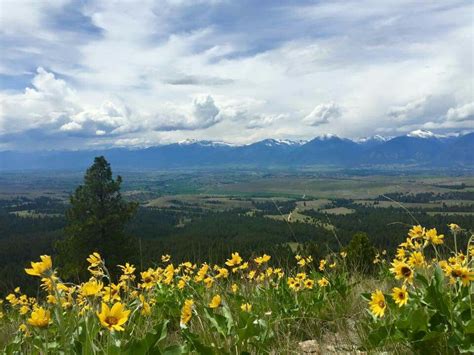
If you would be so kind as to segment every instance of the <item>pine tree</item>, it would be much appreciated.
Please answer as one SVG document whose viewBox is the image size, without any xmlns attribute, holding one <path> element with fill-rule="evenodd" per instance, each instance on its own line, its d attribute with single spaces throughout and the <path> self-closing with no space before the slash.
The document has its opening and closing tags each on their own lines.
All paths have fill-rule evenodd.
<svg viewBox="0 0 474 355">
<path fill-rule="evenodd" d="M 134 215 L 138 207 L 137 203 L 124 201 L 120 192 L 122 180 L 121 176 L 113 179 L 110 165 L 103 156 L 95 158 L 94 163 L 88 168 L 84 177 L 84 184 L 79 186 L 70 198 L 71 207 L 66 211 L 67 225 L 65 229 L 67 238 L 57 244 L 59 261 L 62 265 L 66 277 L 80 276 L 85 264 L 85 257 L 96 250 L 102 255 L 108 265 L 112 266 L 127 261 L 136 256 L 136 244 L 132 238 L 125 233 L 125 227 L 127 223 Z"/>
<path fill-rule="evenodd" d="M 358 232 L 354 234 L 347 248 L 347 262 L 349 266 L 352 270 L 357 270 L 362 273 L 370 273 L 373 269 L 373 261 L 375 257 L 376 252 L 374 246 L 370 241 L 367 233 L 362 232 Z"/>
</svg>

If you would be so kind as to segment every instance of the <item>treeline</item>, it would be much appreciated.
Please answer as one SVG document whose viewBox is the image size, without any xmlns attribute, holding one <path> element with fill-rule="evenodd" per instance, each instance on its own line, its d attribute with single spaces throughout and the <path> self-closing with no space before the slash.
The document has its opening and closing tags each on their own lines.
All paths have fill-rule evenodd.
<svg viewBox="0 0 474 355">
<path fill-rule="evenodd" d="M 440 193 L 426 192 L 413 194 L 409 193 L 389 193 L 381 195 L 374 199 L 377 201 L 386 201 L 390 199 L 402 203 L 428 203 L 432 201 L 447 200 L 474 200 L 474 191 L 449 191 L 451 192 Z"/>
<path fill-rule="evenodd" d="M 438 232 L 442 234 L 449 235 L 449 229 L 447 225 L 450 223 L 455 223 L 469 230 L 474 230 L 474 218 L 470 215 L 453 215 L 439 214 L 431 215 L 421 209 L 407 211 L 403 209 L 394 207 L 382 208 L 362 206 L 355 204 L 350 206 L 356 210 L 351 214 L 329 214 L 313 210 L 309 210 L 302 212 L 306 215 L 310 216 L 316 220 L 331 224 L 336 227 L 337 235 L 341 241 L 346 242 L 351 239 L 354 234 L 358 232 L 364 232 L 368 234 L 373 244 L 380 249 L 395 250 L 399 243 L 404 241 L 407 231 L 409 227 L 416 224 L 420 224 L 430 228 L 437 228 Z M 452 239 L 448 237 L 446 241 L 448 245 L 452 245 Z M 467 242 L 467 235 L 465 239 L 459 242 Z"/>
<path fill-rule="evenodd" d="M 419 223 L 430 228 L 434 227 L 447 236 L 446 243 L 451 245 L 447 223 L 456 223 L 466 229 L 474 230 L 474 218 L 470 215 L 428 214 L 425 209 L 410 209 L 410 213 L 399 207 L 381 208 L 362 206 L 349 199 L 336 199 L 331 202 L 331 207 L 345 207 L 353 209 L 355 213 L 344 215 L 327 214 L 316 210 L 307 210 L 300 212 L 313 219 L 313 224 L 288 222 L 264 217 L 265 215 L 288 214 L 296 208 L 296 200 L 281 201 L 254 202 L 254 207 L 260 209 L 253 216 L 247 215 L 248 209 L 238 208 L 223 212 L 215 212 L 192 205 L 182 204 L 177 209 L 138 208 L 125 226 L 125 234 L 132 236 L 133 254 L 126 260 L 142 267 L 152 266 L 164 254 L 171 254 L 174 262 L 184 261 L 222 263 L 233 251 L 239 251 L 244 258 L 263 253 L 271 254 L 275 263 L 285 266 L 294 264 L 294 250 L 311 255 L 316 259 L 330 251 L 337 251 L 347 246 L 360 231 L 369 237 L 362 244 L 394 252 L 398 244 L 403 241 L 410 226 Z M 23 271 L 30 261 L 43 254 L 58 256 L 58 241 L 64 240 L 67 234 L 67 222 L 64 211 L 69 207 L 59 200 L 43 197 L 35 199 L 20 198 L 7 201 L 0 201 L 0 297 L 18 285 L 31 294 L 37 291 L 38 284 L 32 284 Z M 113 243 L 112 248 L 119 256 L 121 250 L 127 247 L 120 243 Z M 426 198 L 433 199 L 433 194 L 416 194 L 417 202 Z M 25 210 L 33 210 L 36 214 L 18 216 L 14 212 Z M 393 199 L 408 198 L 406 194 L 391 194 Z M 466 235 L 457 240 L 460 245 L 466 241 Z M 455 210 L 459 208 L 472 208 L 471 206 L 449 208 Z"/>
</svg>

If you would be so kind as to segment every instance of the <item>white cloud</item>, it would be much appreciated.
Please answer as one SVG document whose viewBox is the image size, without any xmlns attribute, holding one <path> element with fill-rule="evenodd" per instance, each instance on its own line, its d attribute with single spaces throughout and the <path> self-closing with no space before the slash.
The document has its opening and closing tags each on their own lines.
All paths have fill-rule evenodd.
<svg viewBox="0 0 474 355">
<path fill-rule="evenodd" d="M 448 111 L 446 116 L 448 121 L 457 121 L 457 122 L 470 120 L 474 120 L 474 102 L 471 102 L 464 105 L 454 108 L 450 108 Z"/>
<path fill-rule="evenodd" d="M 421 128 L 448 131 L 467 129 L 472 125 L 472 93 L 472 3 L 459 2 L 440 5 L 435 2 L 350 0 L 306 5 L 294 2 L 260 3 L 245 6 L 238 2 L 213 1 L 142 2 L 139 7 L 131 1 L 116 2 L 92 0 L 73 7 L 69 1 L 29 2 L 2 2 L 0 33 L 5 55 L 0 64 L 0 74 L 7 74 L 15 83 L 0 92 L 0 137 L 10 147 L 22 146 L 18 136 L 34 129 L 49 137 L 45 144 L 60 146 L 103 144 L 146 142 L 152 144 L 177 141 L 188 138 L 224 140 L 236 143 L 243 143 L 268 137 L 305 139 L 329 132 L 348 137 L 372 135 L 377 132 L 407 132 Z M 25 77 L 34 68 L 41 66 L 28 89 Z M 237 11 L 243 16 L 229 16 Z"/>
<path fill-rule="evenodd" d="M 76 93 L 67 86 L 64 80 L 58 79 L 52 74 L 39 67 L 36 75 L 32 81 L 32 87 L 27 87 L 23 93 L 16 94 L 2 93 L 0 96 L 0 105 L 2 109 L 0 113 L 0 134 L 12 133 L 44 127 L 49 127 L 65 123 L 68 117 L 78 111 L 77 98 Z"/>
<path fill-rule="evenodd" d="M 216 106 L 213 99 L 210 95 L 203 97 L 199 97 L 195 98 L 193 103 L 194 115 L 195 120 L 194 123 L 195 126 L 201 128 L 206 128 L 211 126 L 219 122 L 218 116 L 219 110 Z"/>
<path fill-rule="evenodd" d="M 248 121 L 246 125 L 246 128 L 250 129 L 263 128 L 268 128 L 268 127 L 273 125 L 279 121 L 283 120 L 288 118 L 288 116 L 283 114 L 278 114 L 280 115 L 274 114 L 275 115 L 269 114 L 261 114 L 255 116 Z"/>
<path fill-rule="evenodd" d="M 389 108 L 387 115 L 401 122 L 405 121 L 410 120 L 419 116 L 422 114 L 425 107 L 427 101 L 427 97 L 424 97 L 411 101 L 406 104 L 402 106 L 396 106 Z"/>
<path fill-rule="evenodd" d="M 332 120 L 339 118 L 341 115 L 341 110 L 339 106 L 333 102 L 328 102 L 330 103 L 326 103 L 318 105 L 306 116 L 304 117 L 303 121 L 307 124 L 313 126 L 317 126 L 328 123 Z"/>
<path fill-rule="evenodd" d="M 40 67 L 32 81 L 32 87 L 26 88 L 23 94 L 3 94 L 0 98 L 1 107 L 0 116 L 0 134 L 12 134 L 35 129 L 42 129 L 51 133 L 55 131 L 70 135 L 81 136 L 94 136 L 119 135 L 134 132 L 141 132 L 149 130 L 161 131 L 192 130 L 208 128 L 220 122 L 223 118 L 211 95 L 199 95 L 195 97 L 191 104 L 173 105 L 163 105 L 162 110 L 157 112 L 133 111 L 120 100 L 104 100 L 99 107 L 85 104 L 74 90 L 70 88 L 64 80 L 56 78 L 54 74 L 47 71 Z"/>
</svg>

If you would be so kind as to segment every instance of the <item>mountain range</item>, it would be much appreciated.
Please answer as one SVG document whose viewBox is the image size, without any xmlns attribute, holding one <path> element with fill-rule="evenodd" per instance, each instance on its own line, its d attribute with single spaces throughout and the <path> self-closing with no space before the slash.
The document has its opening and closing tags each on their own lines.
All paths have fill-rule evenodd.
<svg viewBox="0 0 474 355">
<path fill-rule="evenodd" d="M 436 135 L 428 131 L 417 130 L 406 135 L 388 138 L 377 136 L 356 140 L 352 140 L 332 135 L 324 135 L 308 141 L 297 141 L 269 139 L 246 145 L 237 146 L 219 142 L 205 141 L 187 141 L 165 145 L 136 149 L 118 148 L 98 150 L 22 152 L 16 151 L 0 151 L 0 171 L 19 170 L 44 170 L 51 169 L 70 170 L 83 169 L 90 165 L 95 156 L 104 155 L 115 169 L 155 169 L 178 168 L 216 168 L 232 166 L 259 167 L 301 167 L 319 165 L 353 168 L 363 167 L 400 165 L 418 167 L 449 167 L 473 169 L 474 165 L 474 132 L 462 135 L 444 136 Z"/>
</svg>

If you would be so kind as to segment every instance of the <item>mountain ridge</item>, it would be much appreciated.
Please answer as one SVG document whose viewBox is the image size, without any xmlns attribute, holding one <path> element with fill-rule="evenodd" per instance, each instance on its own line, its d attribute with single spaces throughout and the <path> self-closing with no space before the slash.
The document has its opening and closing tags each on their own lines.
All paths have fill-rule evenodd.
<svg viewBox="0 0 474 355">
<path fill-rule="evenodd" d="M 327 165 L 341 167 L 358 167 L 401 164 L 415 166 L 474 168 L 474 133 L 447 136 L 436 135 L 428 131 L 418 130 L 405 135 L 389 138 L 377 136 L 354 140 L 330 134 L 313 138 L 308 141 L 296 141 L 277 139 L 268 139 L 244 145 L 234 145 L 222 142 L 188 140 L 171 144 L 134 149 L 120 148 L 68 151 L 48 151 L 30 152 L 4 151 L 0 152 L 0 171 L 42 169 L 82 169 L 88 166 L 96 155 L 105 155 L 114 167 L 124 169 L 151 169 L 174 168 L 215 167 L 232 165 L 261 167 L 276 166 L 285 166 L 292 167 L 318 165 Z"/>
</svg>

